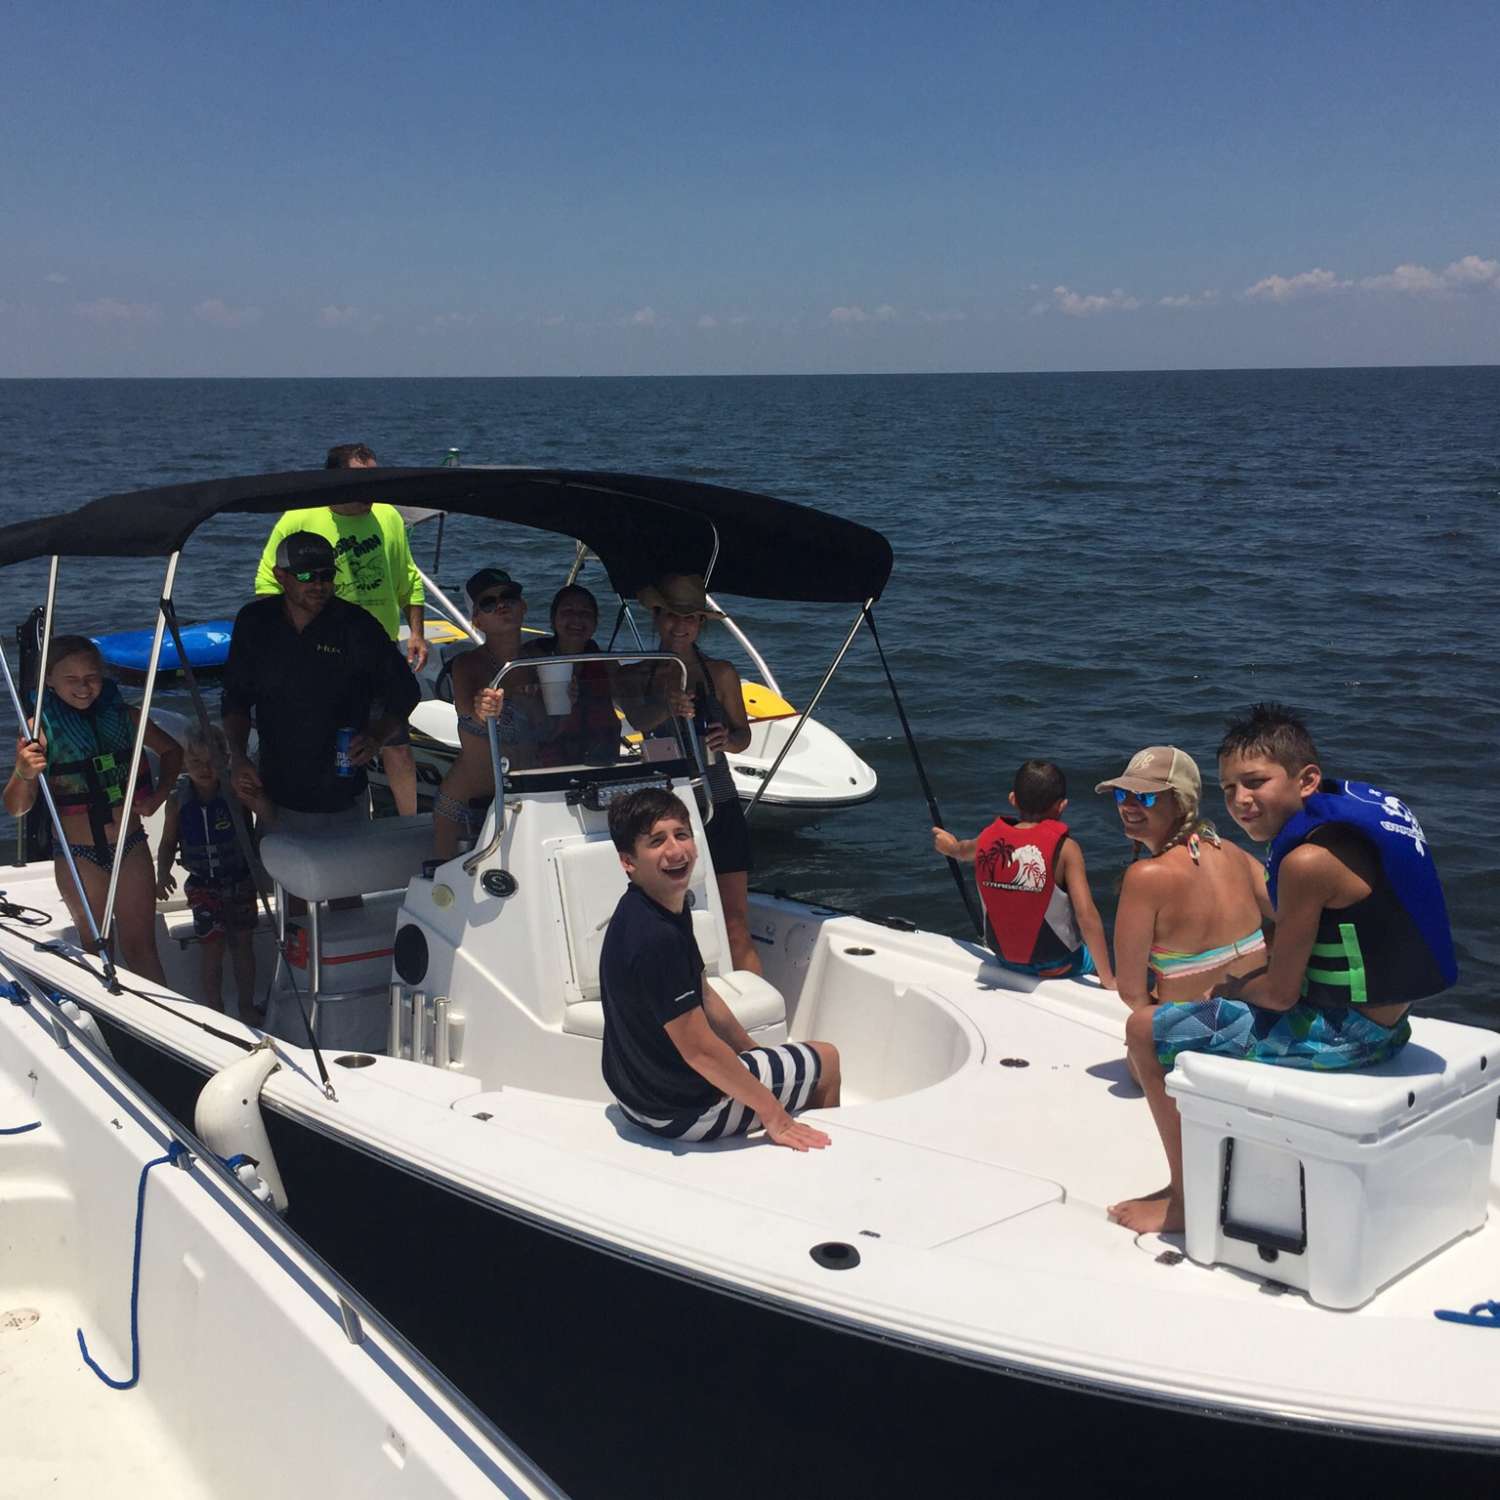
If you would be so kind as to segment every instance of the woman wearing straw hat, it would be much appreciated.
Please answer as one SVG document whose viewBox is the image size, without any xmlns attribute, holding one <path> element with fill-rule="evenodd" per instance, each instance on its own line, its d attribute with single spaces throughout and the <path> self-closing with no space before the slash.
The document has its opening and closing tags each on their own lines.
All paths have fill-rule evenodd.
<svg viewBox="0 0 1500 1500">
<path fill-rule="evenodd" d="M 656 721 L 640 723 L 635 712 L 630 715 L 640 729 L 649 731 L 671 714 L 698 719 L 707 767 L 706 785 L 713 802 L 713 816 L 707 827 L 708 847 L 717 879 L 734 968 L 759 974 L 763 969 L 748 926 L 748 875 L 751 859 L 748 828 L 725 753 L 747 749 L 751 738 L 739 675 L 731 662 L 705 656 L 696 644 L 704 620 L 725 618 L 708 603 L 703 579 L 695 575 L 667 575 L 639 592 L 639 601 L 653 612 L 662 650 L 678 657 L 687 671 L 687 692 L 670 691 Z M 642 696 L 651 701 L 653 682 L 662 663 L 653 663 L 646 673 Z"/>
</svg>

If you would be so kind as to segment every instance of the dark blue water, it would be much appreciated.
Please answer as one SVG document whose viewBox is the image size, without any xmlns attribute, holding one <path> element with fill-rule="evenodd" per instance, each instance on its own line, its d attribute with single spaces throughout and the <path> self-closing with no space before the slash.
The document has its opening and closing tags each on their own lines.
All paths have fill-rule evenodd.
<svg viewBox="0 0 1500 1500">
<path fill-rule="evenodd" d="M 821 506 L 874 526 L 892 539 L 897 566 L 876 617 L 949 827 L 971 835 L 1000 809 L 1016 764 L 1033 755 L 1060 761 L 1074 793 L 1070 815 L 1107 915 L 1125 845 L 1112 809 L 1090 789 L 1145 743 L 1173 742 L 1191 751 L 1210 774 L 1224 716 L 1261 697 L 1305 707 L 1329 772 L 1360 775 L 1407 796 L 1436 848 L 1458 937 L 1462 984 L 1430 1008 L 1494 1025 L 1500 976 L 1499 622 L 1494 602 L 1500 535 L 1500 368 L 1465 369 L 1066 375 L 673 379 L 0 382 L 0 518 L 7 522 L 142 485 L 317 465 L 330 442 L 367 440 L 386 463 L 436 464 L 451 445 L 468 461 L 626 469 L 714 480 Z M 756 883 L 960 933 L 966 921 L 944 865 L 929 854 L 928 820 L 873 649 L 858 641 L 819 711 L 881 774 L 881 797 L 811 829 L 758 835 Z M 806 701 L 853 616 L 847 608 L 748 603 L 735 610 L 795 701 Z M 185 619 L 226 615 L 249 592 L 264 522 L 216 520 L 188 545 L 177 590 Z M 159 564 L 65 562 L 60 627 L 93 630 L 145 625 L 161 579 Z M 569 559 L 559 541 L 465 521 L 448 528 L 441 582 L 455 587 L 481 557 L 527 580 L 537 615 Z M 44 569 L 10 570 L 7 621 L 42 599 Z"/>
</svg>

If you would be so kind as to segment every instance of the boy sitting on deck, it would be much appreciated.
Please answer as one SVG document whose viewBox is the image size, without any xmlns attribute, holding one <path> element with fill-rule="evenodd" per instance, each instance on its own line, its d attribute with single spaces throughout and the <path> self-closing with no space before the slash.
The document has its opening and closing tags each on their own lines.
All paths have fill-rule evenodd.
<svg viewBox="0 0 1500 1500">
<path fill-rule="evenodd" d="M 1221 983 L 1211 1000 L 1141 1008 L 1127 1020 L 1126 1043 L 1166 1151 L 1172 1180 L 1156 1195 L 1111 1205 L 1109 1217 L 1136 1232 L 1183 1229 L 1181 1127 L 1177 1108 L 1166 1092 L 1166 1072 L 1180 1052 L 1191 1051 L 1291 1067 L 1332 1070 L 1368 1067 L 1392 1057 L 1410 1039 L 1409 1005 L 1453 985 L 1458 975 L 1443 894 L 1426 838 L 1416 818 L 1401 800 L 1364 782 L 1324 780 L 1315 746 L 1301 718 L 1281 705 L 1265 702 L 1231 724 L 1219 748 L 1220 779 L 1229 813 L 1252 839 L 1266 844 L 1269 893 L 1277 915 L 1269 967 Z"/>
<path fill-rule="evenodd" d="M 255 960 L 253 948 L 257 895 L 254 877 L 242 846 L 229 800 L 233 795 L 216 767 L 229 764 L 228 742 L 221 729 L 211 725 L 212 743 L 199 725 L 190 730 L 185 739 L 185 772 L 166 801 L 162 836 L 157 856 L 157 897 L 165 900 L 177 886 L 171 868 L 178 854 L 188 873 L 185 893 L 192 913 L 200 960 L 199 998 L 215 1009 L 224 1009 L 222 997 L 223 962 L 226 944 L 231 949 L 239 1016 L 247 1022 L 263 1020 L 264 1012 L 255 1008 Z M 264 816 L 270 808 L 264 802 L 254 810 Z"/>
<path fill-rule="evenodd" d="M 838 1050 L 827 1042 L 788 1043 L 774 1048 L 758 1047 L 706 979 L 686 902 L 698 851 L 686 806 L 668 789 L 649 788 L 620 797 L 609 806 L 609 832 L 630 882 L 611 919 L 599 958 L 604 1021 L 603 1064 L 604 1081 L 630 1121 L 652 1133 L 682 1141 L 712 1141 L 748 1132 L 758 1119 L 771 1142 L 800 1151 L 828 1146 L 827 1134 L 791 1118 L 799 1109 L 834 1107 L 839 1103 L 840 1077 Z"/>
<path fill-rule="evenodd" d="M 1115 981 L 1104 927 L 1090 892 L 1082 851 L 1060 818 L 1068 802 L 1064 773 L 1052 761 L 1028 760 L 1017 772 L 1008 801 L 1021 817 L 999 817 L 973 840 L 959 840 L 943 829 L 933 828 L 934 849 L 943 856 L 976 864 L 977 881 L 998 963 L 1008 970 L 1041 978 L 1074 978 L 1096 973 L 1104 989 L 1114 990 Z"/>
</svg>

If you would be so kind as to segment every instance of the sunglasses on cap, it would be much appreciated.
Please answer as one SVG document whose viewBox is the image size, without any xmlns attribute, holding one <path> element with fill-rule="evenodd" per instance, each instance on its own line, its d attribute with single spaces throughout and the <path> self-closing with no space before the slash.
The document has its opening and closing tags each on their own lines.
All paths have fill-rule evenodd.
<svg viewBox="0 0 1500 1500">
<path fill-rule="evenodd" d="M 1160 792 L 1137 793 L 1118 786 L 1113 788 L 1114 799 L 1118 805 L 1122 805 L 1129 799 L 1134 799 L 1142 807 L 1148 809 L 1153 808 L 1159 796 L 1164 795 Z"/>
<path fill-rule="evenodd" d="M 291 576 L 297 581 L 304 584 L 312 582 L 321 583 L 333 582 L 335 578 L 335 569 L 331 568 L 314 569 L 293 571 Z"/>
<path fill-rule="evenodd" d="M 518 602 L 522 596 L 518 590 L 502 590 L 485 595 L 476 602 L 474 608 L 476 613 L 491 612 L 503 604 Z"/>
</svg>

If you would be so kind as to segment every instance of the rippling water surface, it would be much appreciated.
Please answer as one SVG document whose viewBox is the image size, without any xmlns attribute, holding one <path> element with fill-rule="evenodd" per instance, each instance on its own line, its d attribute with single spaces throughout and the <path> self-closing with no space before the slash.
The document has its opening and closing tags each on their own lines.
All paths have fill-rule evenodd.
<svg viewBox="0 0 1500 1500">
<path fill-rule="evenodd" d="M 1469 369 L 1074 375 L 668 379 L 0 382 L 0 519 L 7 522 L 150 484 L 319 465 L 330 442 L 367 440 L 387 464 L 431 464 L 457 446 L 467 461 L 625 469 L 722 482 L 828 508 L 879 529 L 892 540 L 897 564 L 876 618 L 948 826 L 968 836 L 1000 810 L 1016 764 L 1033 755 L 1059 760 L 1071 781 L 1073 823 L 1107 916 L 1124 844 L 1112 809 L 1090 789 L 1145 743 L 1176 742 L 1209 770 L 1225 715 L 1263 697 L 1305 707 L 1328 769 L 1390 786 L 1412 802 L 1435 846 L 1457 934 L 1462 983 L 1430 1008 L 1493 1025 L 1500 968 L 1500 758 L 1497 753 L 1500 624 L 1494 602 L 1500 535 L 1500 368 Z M 927 816 L 872 647 L 857 641 L 819 711 L 881 774 L 878 800 L 797 832 L 758 831 L 756 883 L 961 933 L 966 919 L 944 866 L 930 854 Z M 729 601 L 795 701 L 809 697 L 853 616 L 848 608 Z M 266 523 L 240 517 L 211 523 L 188 545 L 177 590 L 185 620 L 230 614 L 248 593 Z M 103 560 L 64 562 L 60 628 L 96 630 L 147 625 L 161 565 Z M 439 581 L 455 590 L 479 557 L 504 564 L 531 585 L 535 623 L 568 558 L 556 538 L 462 521 L 448 527 Z M 43 566 L 10 569 L 4 598 L 14 621 L 43 596 Z"/>
</svg>

